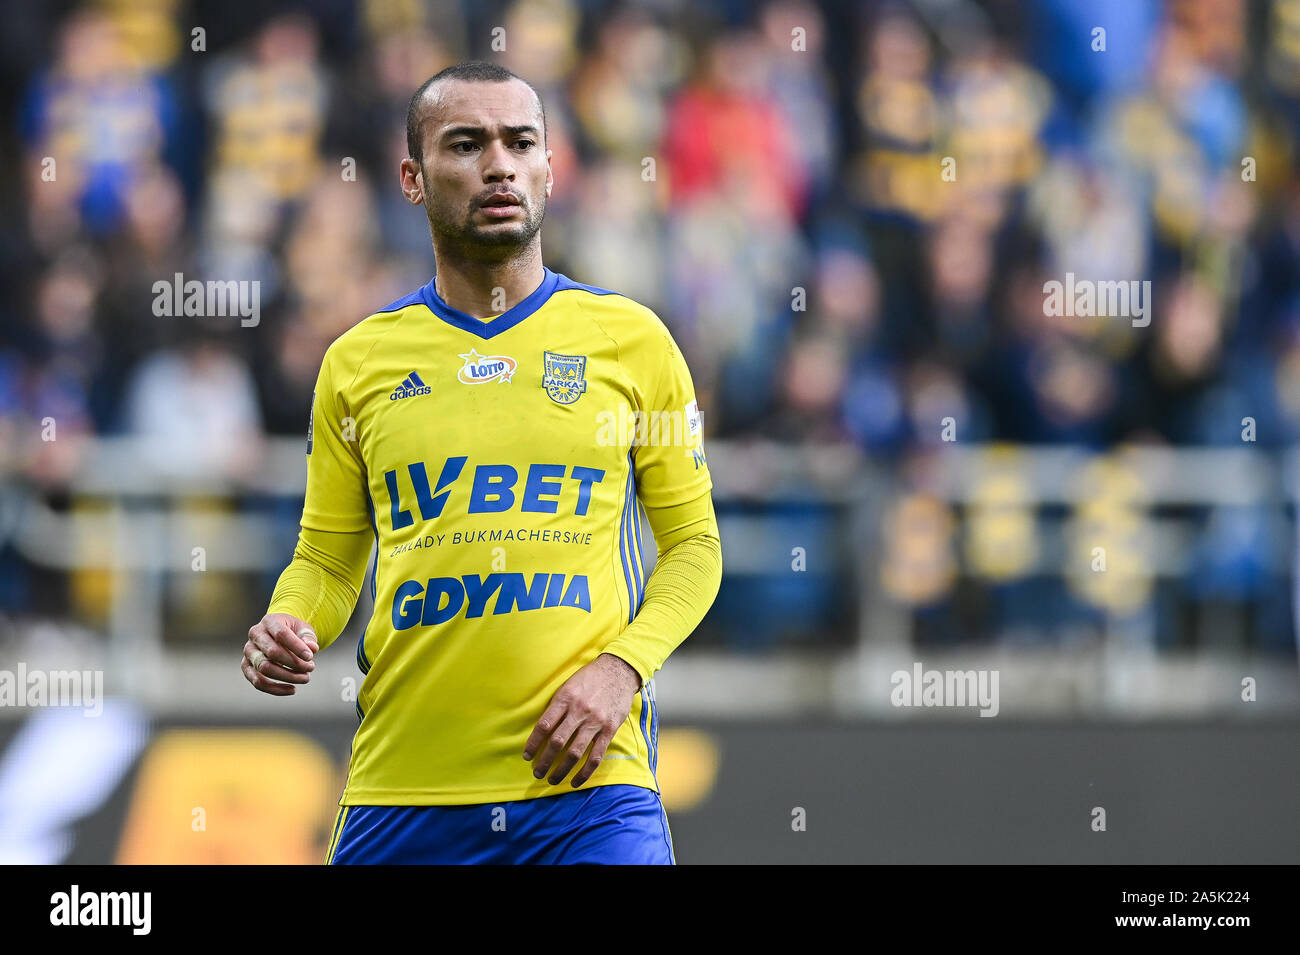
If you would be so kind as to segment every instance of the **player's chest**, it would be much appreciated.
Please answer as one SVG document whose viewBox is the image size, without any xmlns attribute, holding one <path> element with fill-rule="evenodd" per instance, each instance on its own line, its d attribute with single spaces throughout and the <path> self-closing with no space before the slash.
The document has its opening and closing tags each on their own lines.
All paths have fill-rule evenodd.
<svg viewBox="0 0 1300 955">
<path fill-rule="evenodd" d="M 499 465 L 519 470 L 538 464 L 603 470 L 622 469 L 629 449 L 617 422 L 626 421 L 634 401 L 635 386 L 620 363 L 613 343 L 586 336 L 579 341 L 560 332 L 551 335 L 439 338 L 422 345 L 386 349 L 370 356 L 354 388 L 361 451 L 371 474 L 380 474 L 419 462 L 440 471 L 449 458 L 466 457 L 466 466 Z"/>
</svg>

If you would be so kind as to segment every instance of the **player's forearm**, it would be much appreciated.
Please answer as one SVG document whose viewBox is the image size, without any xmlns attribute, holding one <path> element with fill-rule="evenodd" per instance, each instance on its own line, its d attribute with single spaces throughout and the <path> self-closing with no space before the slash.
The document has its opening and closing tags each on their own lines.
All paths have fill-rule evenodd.
<svg viewBox="0 0 1300 955">
<path fill-rule="evenodd" d="M 344 629 L 355 607 L 365 575 L 372 539 L 370 532 L 343 533 L 304 529 L 300 535 L 293 559 L 282 573 L 270 601 L 267 613 L 286 613 L 304 620 L 315 629 L 320 649 L 325 649 Z"/>
<path fill-rule="evenodd" d="M 664 550 L 647 582 L 642 605 L 635 620 L 603 650 L 627 661 L 645 681 L 651 678 L 671 654 L 696 628 L 714 601 L 720 586 L 722 571 L 721 543 L 710 502 L 706 517 L 656 536 L 671 545 Z"/>
</svg>

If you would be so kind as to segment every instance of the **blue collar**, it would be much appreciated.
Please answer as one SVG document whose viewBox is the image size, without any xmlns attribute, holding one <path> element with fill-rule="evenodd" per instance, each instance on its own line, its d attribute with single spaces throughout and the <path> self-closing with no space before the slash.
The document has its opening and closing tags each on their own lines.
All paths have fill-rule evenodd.
<svg viewBox="0 0 1300 955">
<path fill-rule="evenodd" d="M 520 302 L 500 315 L 488 321 L 481 320 L 452 307 L 440 298 L 435 289 L 436 277 L 419 290 L 420 300 L 436 315 L 449 324 L 485 339 L 490 339 L 517 325 L 544 305 L 556 288 L 560 278 L 558 274 L 544 267 L 544 277 L 540 285 Z"/>
</svg>

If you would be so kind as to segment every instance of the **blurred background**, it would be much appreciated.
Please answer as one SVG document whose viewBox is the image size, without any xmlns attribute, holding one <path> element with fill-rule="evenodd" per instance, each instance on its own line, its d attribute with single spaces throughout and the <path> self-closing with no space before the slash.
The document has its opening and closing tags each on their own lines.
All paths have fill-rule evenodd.
<svg viewBox="0 0 1300 955">
<path fill-rule="evenodd" d="M 103 0 L 73 3 L 0 1 L 0 380 L 0 670 L 102 672 L 103 710 L 93 720 L 74 708 L 0 705 L 0 862 L 320 862 L 355 729 L 355 643 L 369 614 L 368 594 L 308 688 L 287 701 L 255 693 L 238 672 L 239 652 L 294 547 L 305 473 L 304 436 L 314 380 L 326 345 L 365 315 L 428 281 L 433 263 L 426 220 L 398 189 L 408 97 L 433 72 L 466 58 L 491 58 L 531 81 L 546 102 L 556 184 L 543 231 L 545 263 L 579 281 L 621 291 L 657 310 L 686 354 L 699 395 L 723 541 L 725 576 L 713 610 L 655 680 L 664 715 L 660 777 L 681 862 L 1300 862 L 1295 551 L 1300 374 L 1300 0 L 807 0 L 461 0 Z M 894 705 L 892 674 L 914 667 L 997 672 L 999 714 Z M 156 316 L 153 284 L 174 277 L 261 282 L 260 321 Z M 1068 279 L 1150 282 L 1146 314 L 1052 315 L 1046 284 Z M 271 815 L 284 839 L 256 847 L 245 836 Z M 1098 805 L 1114 820 L 1106 833 L 1088 825 Z"/>
</svg>

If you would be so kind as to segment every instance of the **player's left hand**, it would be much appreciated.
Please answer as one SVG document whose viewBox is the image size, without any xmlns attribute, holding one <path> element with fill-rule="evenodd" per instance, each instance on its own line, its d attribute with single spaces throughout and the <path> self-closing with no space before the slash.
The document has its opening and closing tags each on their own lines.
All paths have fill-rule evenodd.
<svg viewBox="0 0 1300 955">
<path fill-rule="evenodd" d="M 533 775 L 539 779 L 546 775 L 558 755 L 563 754 L 548 782 L 557 786 L 570 772 L 591 745 L 591 754 L 570 783 L 576 789 L 588 780 L 600 764 L 607 748 L 630 711 L 633 698 L 641 686 L 640 676 L 627 662 L 611 654 L 602 654 L 580 669 L 559 688 L 525 744 L 524 757 L 527 761 L 540 754 Z"/>
</svg>

